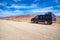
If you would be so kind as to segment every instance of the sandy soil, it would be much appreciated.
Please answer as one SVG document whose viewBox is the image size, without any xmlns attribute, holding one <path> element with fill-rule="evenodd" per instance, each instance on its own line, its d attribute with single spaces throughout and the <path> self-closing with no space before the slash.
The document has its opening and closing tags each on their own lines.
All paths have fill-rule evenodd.
<svg viewBox="0 0 60 40">
<path fill-rule="evenodd" d="M 5 20 L 0 20 L 0 40 L 60 40 L 60 27 L 58 26 L 49 25 L 37 24 L 30 23 L 22 22 L 9 21 Z"/>
</svg>

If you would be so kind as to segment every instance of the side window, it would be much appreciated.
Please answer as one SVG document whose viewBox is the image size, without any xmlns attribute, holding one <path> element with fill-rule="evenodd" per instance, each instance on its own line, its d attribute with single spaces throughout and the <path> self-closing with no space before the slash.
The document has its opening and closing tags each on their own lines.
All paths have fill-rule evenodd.
<svg viewBox="0 0 60 40">
<path fill-rule="evenodd" d="M 42 19 L 42 16 L 39 16 L 40 19 Z"/>
<path fill-rule="evenodd" d="M 43 20 L 45 17 L 46 16 L 42 16 Z"/>
<path fill-rule="evenodd" d="M 56 17 L 53 13 L 52 16 L 53 18 L 57 18 Z"/>
<path fill-rule="evenodd" d="M 45 18 L 51 18 L 51 15 L 45 15 Z"/>
</svg>

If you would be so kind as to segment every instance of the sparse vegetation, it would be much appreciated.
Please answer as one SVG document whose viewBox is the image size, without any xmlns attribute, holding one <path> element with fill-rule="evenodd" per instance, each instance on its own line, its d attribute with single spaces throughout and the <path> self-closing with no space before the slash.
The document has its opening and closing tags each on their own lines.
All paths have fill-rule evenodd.
<svg viewBox="0 0 60 40">
<path fill-rule="evenodd" d="M 37 15 L 32 16 L 34 15 L 29 15 L 31 16 L 27 15 L 25 16 L 20 17 L 22 16 L 19 17 L 13 17 L 1 18 L 0 19 L 5 20 L 11 20 L 21 22 L 31 22 L 31 18 Z M 60 17 L 56 17 L 57 21 L 56 19 L 56 23 L 53 24 L 56 25 L 54 24 L 59 25 L 60 25 Z M 26 18 L 26 16 L 27 16 L 27 17 Z M 29 17 L 28 18 L 28 16 L 29 16 Z"/>
<path fill-rule="evenodd" d="M 60 24 L 60 18 L 57 18 L 57 22 L 56 23 Z"/>
</svg>

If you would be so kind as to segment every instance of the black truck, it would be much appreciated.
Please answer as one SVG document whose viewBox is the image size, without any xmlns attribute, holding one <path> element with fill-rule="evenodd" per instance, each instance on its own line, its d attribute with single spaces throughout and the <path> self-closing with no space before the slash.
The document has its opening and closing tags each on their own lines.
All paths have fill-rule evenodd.
<svg viewBox="0 0 60 40">
<path fill-rule="evenodd" d="M 38 15 L 31 19 L 31 22 L 34 23 L 44 22 L 44 24 L 49 25 L 50 25 L 54 22 L 56 22 L 56 17 L 53 13 L 52 15 L 52 12 L 49 12 L 43 15 Z"/>
</svg>

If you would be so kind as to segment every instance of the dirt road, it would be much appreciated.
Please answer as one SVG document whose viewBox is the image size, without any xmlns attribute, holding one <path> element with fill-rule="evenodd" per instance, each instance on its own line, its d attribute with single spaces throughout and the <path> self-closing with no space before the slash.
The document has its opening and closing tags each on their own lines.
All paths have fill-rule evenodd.
<svg viewBox="0 0 60 40">
<path fill-rule="evenodd" d="M 0 40 L 60 40 L 60 27 L 56 26 L 49 25 L 35 24 L 31 23 L 21 22 L 10 21 L 4 20 L 0 20 Z"/>
</svg>

